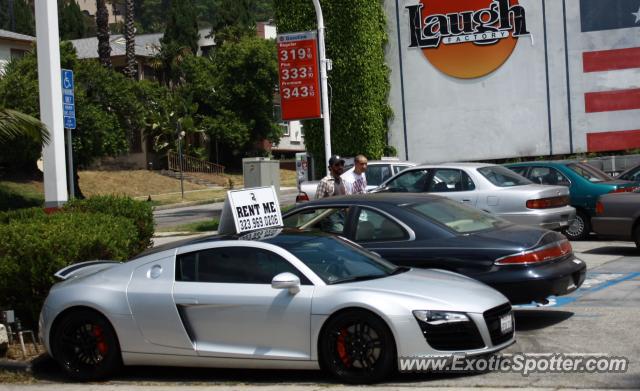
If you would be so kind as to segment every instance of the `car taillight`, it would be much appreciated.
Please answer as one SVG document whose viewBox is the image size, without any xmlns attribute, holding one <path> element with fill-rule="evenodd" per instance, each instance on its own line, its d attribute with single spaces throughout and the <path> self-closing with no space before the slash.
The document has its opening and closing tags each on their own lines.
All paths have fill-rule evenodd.
<svg viewBox="0 0 640 391">
<path fill-rule="evenodd" d="M 526 203 L 526 207 L 530 209 L 542 209 L 560 207 L 568 205 L 570 201 L 569 196 L 559 196 L 555 197 L 545 198 L 540 199 L 528 200 Z"/>
<path fill-rule="evenodd" d="M 565 239 L 530 251 L 525 251 L 497 259 L 494 263 L 497 265 L 524 265 L 543 262 L 564 256 L 572 252 L 572 247 L 569 241 Z"/>
<path fill-rule="evenodd" d="M 304 192 L 300 192 L 296 197 L 296 203 L 304 202 L 309 201 L 309 199 L 308 195 Z"/>
<path fill-rule="evenodd" d="M 596 206 L 596 214 L 600 215 L 604 213 L 604 206 L 601 201 L 597 201 Z"/>
<path fill-rule="evenodd" d="M 636 190 L 638 188 L 636 187 L 624 187 L 620 188 L 617 188 L 613 190 L 612 190 L 608 193 L 621 193 L 632 192 Z"/>
</svg>

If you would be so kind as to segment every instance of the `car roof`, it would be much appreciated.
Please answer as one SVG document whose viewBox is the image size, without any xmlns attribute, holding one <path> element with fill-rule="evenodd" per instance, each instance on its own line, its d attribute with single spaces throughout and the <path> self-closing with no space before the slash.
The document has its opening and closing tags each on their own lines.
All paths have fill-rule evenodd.
<svg viewBox="0 0 640 391">
<path fill-rule="evenodd" d="M 332 236 L 333 235 L 319 231 L 305 230 L 301 230 L 293 228 L 267 228 L 259 230 L 237 234 L 220 235 L 214 234 L 201 236 L 194 238 L 189 238 L 169 243 L 148 249 L 133 258 L 131 260 L 148 256 L 157 253 L 185 246 L 226 240 L 230 241 L 237 240 L 255 240 L 264 242 L 277 244 L 277 242 L 284 240 L 291 242 L 309 240 L 309 236 L 318 237 Z"/>
<path fill-rule="evenodd" d="M 423 163 L 414 168 L 419 168 L 424 167 L 422 168 L 433 167 L 441 167 L 464 168 L 478 168 L 490 166 L 498 166 L 492 163 L 472 162 L 452 162 L 448 163 L 441 163 L 433 164 Z"/>
<path fill-rule="evenodd" d="M 543 165 L 557 165 L 578 164 L 589 164 L 585 161 L 575 160 L 556 160 L 542 161 L 536 160 L 534 161 L 521 162 L 513 163 L 506 163 L 507 166 L 520 166 Z"/>
<path fill-rule="evenodd" d="M 296 209 L 309 205 L 336 204 L 378 204 L 382 203 L 387 204 L 399 205 L 442 199 L 442 196 L 425 193 L 403 193 L 382 192 L 378 193 L 373 193 L 361 194 L 342 196 L 328 197 L 316 200 L 312 200 L 304 203 L 295 208 Z"/>
</svg>

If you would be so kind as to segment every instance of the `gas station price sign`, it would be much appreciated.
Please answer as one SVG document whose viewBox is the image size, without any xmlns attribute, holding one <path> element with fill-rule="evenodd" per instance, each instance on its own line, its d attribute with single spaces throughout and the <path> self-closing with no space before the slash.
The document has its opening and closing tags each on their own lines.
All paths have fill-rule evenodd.
<svg viewBox="0 0 640 391">
<path fill-rule="evenodd" d="M 281 102 L 282 119 L 286 121 L 304 119 L 321 118 L 321 100 L 319 84 L 319 72 L 317 42 L 317 35 L 315 31 L 297 33 L 279 34 L 277 38 L 279 69 L 279 86 Z"/>
</svg>

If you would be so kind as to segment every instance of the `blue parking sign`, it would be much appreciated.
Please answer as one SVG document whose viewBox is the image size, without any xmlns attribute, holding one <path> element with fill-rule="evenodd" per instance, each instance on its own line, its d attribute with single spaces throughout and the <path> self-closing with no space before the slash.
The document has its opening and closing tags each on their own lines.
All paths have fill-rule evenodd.
<svg viewBox="0 0 640 391">
<path fill-rule="evenodd" d="M 68 129 L 75 129 L 76 127 L 75 105 L 74 88 L 74 76 L 72 70 L 62 69 L 62 99 L 63 109 L 64 127 Z"/>
</svg>

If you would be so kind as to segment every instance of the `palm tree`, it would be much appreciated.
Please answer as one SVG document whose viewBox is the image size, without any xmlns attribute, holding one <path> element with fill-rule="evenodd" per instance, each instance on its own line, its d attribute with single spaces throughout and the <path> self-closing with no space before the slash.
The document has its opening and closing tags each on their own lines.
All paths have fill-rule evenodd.
<svg viewBox="0 0 640 391">
<path fill-rule="evenodd" d="M 126 65 L 124 73 L 131 78 L 135 80 L 136 76 L 135 41 L 134 12 L 134 0 L 125 0 L 125 21 L 124 32 L 126 43 Z"/>
<path fill-rule="evenodd" d="M 102 65 L 110 69 L 112 68 L 111 55 L 110 57 L 111 51 L 109 40 L 109 36 L 108 11 L 105 0 L 96 0 L 96 22 L 98 42 L 98 51 L 100 62 Z"/>
<path fill-rule="evenodd" d="M 45 124 L 44 124 L 37 119 L 31 116 L 18 111 L 4 108 L 0 108 L 0 143 L 5 143 L 15 138 L 23 136 L 27 136 L 39 141 L 43 145 L 48 143 L 50 140 L 50 135 Z"/>
</svg>

